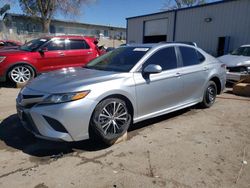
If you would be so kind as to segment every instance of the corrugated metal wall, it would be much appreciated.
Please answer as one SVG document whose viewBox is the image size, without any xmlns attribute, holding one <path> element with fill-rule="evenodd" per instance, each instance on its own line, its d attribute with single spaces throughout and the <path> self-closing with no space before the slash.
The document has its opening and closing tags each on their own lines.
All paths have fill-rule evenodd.
<svg viewBox="0 0 250 188">
<path fill-rule="evenodd" d="M 182 41 L 183 40 L 188 41 L 192 41 L 197 42 L 198 46 L 206 50 L 211 54 L 216 55 L 217 48 L 218 42 L 218 37 L 230 36 L 229 50 L 236 48 L 241 45 L 246 43 L 250 43 L 250 0 L 241 0 L 237 1 L 233 1 L 228 3 L 217 4 L 193 9 L 182 10 L 177 12 L 176 29 L 176 40 Z M 206 22 L 205 19 L 208 18 L 212 18 L 211 22 Z"/>
<path fill-rule="evenodd" d="M 237 1 L 233 1 L 194 8 L 178 10 L 176 16 L 176 24 L 175 41 L 192 41 L 197 42 L 198 46 L 199 46 L 211 54 L 217 55 L 218 37 L 230 36 L 230 41 L 229 50 L 232 50 L 243 44 L 250 43 L 250 0 L 239 0 Z M 142 43 L 143 35 L 143 25 L 144 21 L 154 19 L 168 17 L 168 28 L 167 33 L 168 37 L 168 41 L 173 41 L 174 25 L 174 12 L 167 12 L 165 13 L 152 15 L 135 18 L 128 19 L 127 27 L 128 37 L 127 36 L 128 42 L 133 41 L 133 42 Z M 208 18 L 212 18 L 211 22 L 206 22 L 205 19 Z"/>
</svg>

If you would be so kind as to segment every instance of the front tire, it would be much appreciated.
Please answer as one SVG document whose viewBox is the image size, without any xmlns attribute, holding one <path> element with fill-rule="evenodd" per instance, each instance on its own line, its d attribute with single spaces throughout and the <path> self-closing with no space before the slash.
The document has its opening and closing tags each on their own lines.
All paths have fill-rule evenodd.
<svg viewBox="0 0 250 188">
<path fill-rule="evenodd" d="M 203 101 L 200 103 L 202 108 L 207 108 L 211 107 L 214 103 L 216 98 L 217 92 L 217 87 L 214 81 L 209 81 L 204 92 Z"/>
<path fill-rule="evenodd" d="M 93 133 L 89 135 L 94 141 L 98 141 L 102 140 L 106 144 L 110 145 L 114 144 L 116 140 L 124 134 L 128 129 L 131 123 L 131 115 L 127 107 L 126 102 L 120 99 L 116 98 L 109 98 L 100 102 L 96 107 L 91 118 L 90 125 L 90 129 Z"/>
<path fill-rule="evenodd" d="M 24 84 L 26 83 L 33 78 L 34 78 L 34 71 L 30 66 L 26 65 L 18 65 L 11 68 L 11 70 L 9 72 L 9 77 L 12 82 L 16 84 Z"/>
</svg>

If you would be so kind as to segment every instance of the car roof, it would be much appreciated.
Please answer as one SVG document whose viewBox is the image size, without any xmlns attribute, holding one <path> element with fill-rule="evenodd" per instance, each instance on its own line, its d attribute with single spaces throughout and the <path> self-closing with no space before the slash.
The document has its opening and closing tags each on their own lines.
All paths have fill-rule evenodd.
<svg viewBox="0 0 250 188">
<path fill-rule="evenodd" d="M 95 39 L 97 38 L 88 36 L 74 35 L 55 35 L 51 36 L 45 36 L 40 38 L 49 38 L 47 39 L 55 38 L 70 39 L 85 39 L 83 38 L 88 39 L 97 40 Z"/>
<path fill-rule="evenodd" d="M 134 43 L 125 45 L 128 47 L 148 48 L 151 48 L 163 46 L 174 45 L 172 44 L 176 45 L 180 45 L 187 46 L 197 47 L 196 43 L 192 42 L 162 42 L 158 43 L 154 43 L 138 44 Z"/>
<path fill-rule="evenodd" d="M 250 47 L 250 44 L 244 44 L 246 45 L 242 45 L 241 47 Z"/>
<path fill-rule="evenodd" d="M 22 42 L 17 41 L 13 40 L 0 40 L 0 42 L 7 43 L 5 42 L 9 42 L 14 43 L 18 45 L 22 45 Z"/>
</svg>

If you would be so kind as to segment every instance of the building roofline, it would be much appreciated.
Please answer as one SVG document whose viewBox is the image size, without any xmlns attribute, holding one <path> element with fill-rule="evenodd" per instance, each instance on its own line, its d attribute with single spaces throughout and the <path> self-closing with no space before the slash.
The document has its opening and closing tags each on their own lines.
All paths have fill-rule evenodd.
<svg viewBox="0 0 250 188">
<path fill-rule="evenodd" d="M 176 12 L 185 10 L 198 8 L 203 7 L 209 6 L 213 5 L 226 3 L 234 1 L 238 1 L 236 0 L 224 0 L 219 1 L 210 3 L 203 4 L 190 7 L 187 7 L 176 9 L 164 11 L 154 13 L 148 14 L 137 16 L 129 17 L 125 19 L 127 20 L 137 18 L 145 17 L 147 16 L 151 16 L 163 14 L 165 13 Z"/>
<path fill-rule="evenodd" d="M 108 25 L 101 25 L 95 24 L 85 23 L 70 21 L 65 21 L 57 19 L 53 19 L 50 21 L 55 22 L 68 23 L 82 25 L 92 26 L 105 27 L 110 28 L 123 29 L 127 29 L 124 27 L 120 27 Z M 26 15 L 22 14 L 10 13 L 5 13 L 4 17 L 3 15 L 3 20 L 7 15 L 19 17 L 29 18 L 40 19 L 40 17 L 33 17 Z"/>
</svg>

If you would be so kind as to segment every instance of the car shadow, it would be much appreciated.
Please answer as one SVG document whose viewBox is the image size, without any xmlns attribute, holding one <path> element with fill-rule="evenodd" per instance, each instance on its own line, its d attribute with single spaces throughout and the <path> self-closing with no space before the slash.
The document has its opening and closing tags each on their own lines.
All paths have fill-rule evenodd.
<svg viewBox="0 0 250 188">
<path fill-rule="evenodd" d="M 232 90 L 227 90 L 223 93 L 230 94 L 231 94 L 235 95 Z"/>
<path fill-rule="evenodd" d="M 108 146 L 105 146 L 100 143 L 93 143 L 89 140 L 77 142 L 58 142 L 40 139 L 34 136 L 28 131 L 23 127 L 16 113 L 3 120 L 0 124 L 0 139 L 8 146 L 17 150 L 21 150 L 25 153 L 34 156 L 40 157 L 51 156 L 61 154 L 66 154 L 74 152 L 75 149 L 79 149 L 83 151 L 94 151 L 103 149 Z M 8 149 L 7 147 L 0 144 L 0 149 Z"/>
<path fill-rule="evenodd" d="M 5 81 L 7 82 L 0 82 L 0 88 L 16 88 L 16 84 L 13 83 L 9 81 Z"/>
<path fill-rule="evenodd" d="M 103 144 L 100 142 L 97 143 L 90 140 L 81 141 L 77 142 L 63 142 L 50 141 L 37 138 L 24 128 L 21 123 L 16 113 L 3 120 L 0 124 L 0 141 L 3 141 L 5 143 L 4 145 L 0 144 L 0 150 L 8 150 L 8 147 L 10 147 L 10 151 L 20 150 L 29 155 L 39 157 L 44 157 L 62 155 L 71 153 L 77 150 L 83 151 L 95 151 L 102 150 L 108 148 L 108 146 Z M 187 109 L 177 111 L 172 113 L 147 120 L 135 124 L 129 129 L 128 138 L 130 139 L 134 136 L 136 136 L 139 132 L 152 125 L 159 122 L 169 120 L 191 110 L 188 107 Z"/>
</svg>

